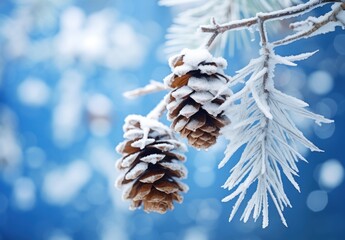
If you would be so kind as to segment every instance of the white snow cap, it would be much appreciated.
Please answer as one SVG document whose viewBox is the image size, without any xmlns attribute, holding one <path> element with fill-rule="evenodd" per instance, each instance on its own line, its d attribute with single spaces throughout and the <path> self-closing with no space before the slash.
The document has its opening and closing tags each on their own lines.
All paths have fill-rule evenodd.
<svg viewBox="0 0 345 240">
<path fill-rule="evenodd" d="M 225 59 L 221 57 L 213 57 L 207 49 L 203 48 L 196 49 L 183 49 L 180 54 L 173 56 L 169 59 L 169 65 L 174 74 L 179 76 L 183 75 L 192 70 L 196 70 L 198 69 L 202 71 L 202 73 L 208 74 L 210 75 L 215 73 L 222 69 L 224 69 L 227 67 L 227 63 Z M 183 65 L 175 67 L 174 66 L 181 56 L 183 56 Z M 198 65 L 203 62 L 206 63 L 214 63 L 218 66 L 210 65 L 204 65 L 201 67 Z"/>
<path fill-rule="evenodd" d="M 164 137 L 156 145 L 161 148 L 167 149 L 171 149 L 165 151 L 169 151 L 173 149 L 178 150 L 182 152 L 186 152 L 187 148 L 184 143 L 180 142 L 175 139 L 174 134 L 170 128 L 159 122 L 157 120 L 148 118 L 140 115 L 135 115 L 134 114 L 127 116 L 123 129 L 124 129 L 124 138 L 131 140 L 136 140 L 130 145 L 133 147 L 142 149 L 147 146 L 155 142 L 155 137 L 159 136 Z M 127 142 L 127 140 L 117 145 L 116 150 L 118 152 L 122 152 Z M 157 145 L 162 144 L 162 142 L 170 144 L 170 146 L 164 145 L 159 146 Z M 135 139 L 140 138 L 139 141 Z"/>
</svg>

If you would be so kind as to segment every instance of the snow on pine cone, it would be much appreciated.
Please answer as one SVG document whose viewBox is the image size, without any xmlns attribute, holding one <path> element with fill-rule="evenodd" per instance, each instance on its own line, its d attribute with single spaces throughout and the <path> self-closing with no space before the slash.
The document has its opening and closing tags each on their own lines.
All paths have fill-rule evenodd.
<svg viewBox="0 0 345 240">
<path fill-rule="evenodd" d="M 231 92 L 227 86 L 228 79 L 224 74 L 223 70 L 227 65 L 226 59 L 220 58 L 215 58 L 209 53 L 207 49 L 197 49 L 193 50 L 185 49 L 180 54 L 170 58 L 169 63 L 172 73 L 163 80 L 172 89 L 167 99 L 168 119 L 172 121 L 171 127 L 176 131 L 180 133 L 183 137 L 187 137 L 189 144 L 197 148 L 208 148 L 215 144 L 221 128 L 230 122 L 228 118 L 219 110 L 219 106 L 230 96 Z"/>
<path fill-rule="evenodd" d="M 142 206 L 146 212 L 152 212 L 165 213 L 168 209 L 172 210 L 174 208 L 173 201 L 181 203 L 183 199 L 180 193 L 188 191 L 188 187 L 179 180 L 187 176 L 187 171 L 182 163 L 186 157 L 178 152 L 186 152 L 186 146 L 175 139 L 172 131 L 158 121 L 137 115 L 129 115 L 126 119 L 123 128 L 125 141 L 119 144 L 116 149 L 123 157 L 117 161 L 117 167 L 122 173 L 117 182 L 117 186 L 126 188 L 123 194 L 124 199 L 131 200 L 131 209 L 135 209 Z"/>
</svg>

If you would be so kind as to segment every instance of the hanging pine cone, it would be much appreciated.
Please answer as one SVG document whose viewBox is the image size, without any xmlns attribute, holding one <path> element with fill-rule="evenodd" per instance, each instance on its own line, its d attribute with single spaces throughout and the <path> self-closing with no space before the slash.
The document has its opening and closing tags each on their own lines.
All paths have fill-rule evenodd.
<svg viewBox="0 0 345 240">
<path fill-rule="evenodd" d="M 131 115 L 126 118 L 124 128 L 124 136 L 126 140 L 118 145 L 116 149 L 123 157 L 117 161 L 117 167 L 122 173 L 117 182 L 117 187 L 127 187 L 123 194 L 123 198 L 131 200 L 131 209 L 136 209 L 143 205 L 145 212 L 153 212 L 165 213 L 168 209 L 172 210 L 174 208 L 173 201 L 181 203 L 183 199 L 180 192 L 187 192 L 188 187 L 179 181 L 181 178 L 185 178 L 187 174 L 187 170 L 182 163 L 186 158 L 177 152 L 182 151 L 186 151 L 186 146 L 175 139 L 171 130 L 167 127 L 155 120 L 136 115 Z"/>
<path fill-rule="evenodd" d="M 230 91 L 226 85 L 228 78 L 224 75 L 223 70 L 227 64 L 225 59 L 213 57 L 206 49 L 199 49 L 193 50 L 185 49 L 178 55 L 170 58 L 169 64 L 173 72 L 163 80 L 172 89 L 168 98 L 168 119 L 172 121 L 171 127 L 176 131 L 180 133 L 183 137 L 187 137 L 189 144 L 197 148 L 208 148 L 215 144 L 221 128 L 230 122 L 219 110 L 219 106 L 230 96 Z"/>
</svg>

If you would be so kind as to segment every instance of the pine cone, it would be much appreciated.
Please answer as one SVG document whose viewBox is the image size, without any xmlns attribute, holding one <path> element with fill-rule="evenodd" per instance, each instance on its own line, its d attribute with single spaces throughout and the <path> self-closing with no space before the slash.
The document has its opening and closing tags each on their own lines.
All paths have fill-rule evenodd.
<svg viewBox="0 0 345 240">
<path fill-rule="evenodd" d="M 178 55 L 173 57 L 168 61 L 173 72 L 164 79 L 165 84 L 173 88 L 167 100 L 168 119 L 172 121 L 171 127 L 176 131 L 180 133 L 183 137 L 187 137 L 189 144 L 197 148 L 208 148 L 217 142 L 216 140 L 220 133 L 221 128 L 230 122 L 228 118 L 223 113 L 219 111 L 219 107 L 231 93 L 227 86 L 228 78 L 224 76 L 223 70 L 227 64 L 225 59 L 221 58 L 215 58 L 205 49 L 199 49 L 193 50 L 185 49 Z"/>
<path fill-rule="evenodd" d="M 150 212 L 154 211 L 162 214 L 174 208 L 173 201 L 181 203 L 183 199 L 180 193 L 188 191 L 188 187 L 179 181 L 181 178 L 185 178 L 187 174 L 186 168 L 181 164 L 185 159 L 184 155 L 179 154 L 178 151 L 186 151 L 186 146 L 175 139 L 171 130 L 167 127 L 155 120 L 136 115 L 131 115 L 126 118 L 124 128 L 124 136 L 126 140 L 118 145 L 116 150 L 124 156 L 117 161 L 117 167 L 123 174 L 117 179 L 117 187 L 127 187 L 123 194 L 123 198 L 131 200 L 131 209 L 135 209 L 143 205 L 145 211 Z"/>
</svg>

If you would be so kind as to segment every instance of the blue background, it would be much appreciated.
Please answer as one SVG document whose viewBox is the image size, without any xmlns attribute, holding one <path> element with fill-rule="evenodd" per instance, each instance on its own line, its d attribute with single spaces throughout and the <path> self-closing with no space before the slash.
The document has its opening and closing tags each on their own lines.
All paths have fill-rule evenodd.
<svg viewBox="0 0 345 240">
<path fill-rule="evenodd" d="M 170 72 L 163 50 L 167 28 L 171 25 L 173 16 L 170 8 L 158 6 L 155 0 L 139 1 L 17 0 L 15 1 L 0 1 L 0 239 L 12 240 L 33 239 L 64 240 L 79 239 L 174 239 L 197 240 L 234 239 L 245 240 L 292 239 L 345 239 L 345 200 L 343 175 L 345 120 L 345 33 L 340 29 L 328 34 L 301 41 L 276 51 L 284 56 L 319 49 L 317 54 L 293 68 L 281 67 L 277 69 L 276 86 L 289 94 L 302 98 L 309 103 L 312 111 L 322 114 L 335 120 L 335 124 L 319 127 L 307 122 L 297 119 L 299 125 L 308 138 L 325 151 L 324 153 L 310 153 L 302 149 L 310 163 L 299 162 L 300 175 L 297 179 L 303 192 L 299 193 L 286 181 L 285 188 L 293 207 L 284 211 L 289 227 L 284 227 L 274 207 L 270 204 L 270 226 L 265 229 L 261 229 L 261 221 L 244 223 L 239 221 L 239 213 L 230 224 L 228 218 L 234 202 L 221 203 L 221 199 L 229 193 L 220 187 L 225 181 L 236 157 L 221 170 L 216 167 L 222 158 L 226 142 L 222 137 L 216 145 L 206 152 L 189 149 L 186 165 L 190 174 L 185 181 L 190 187 L 183 203 L 176 205 L 174 211 L 162 215 L 128 210 L 128 202 L 121 201 L 121 191 L 113 186 L 118 173 L 113 165 L 120 156 L 113 150 L 122 139 L 122 126 L 124 118 L 129 114 L 147 114 L 165 94 L 157 93 L 134 100 L 125 99 L 121 93 L 147 84 L 150 79 L 161 80 Z M 249 49 L 236 51 L 234 56 L 225 55 L 230 65 L 227 73 L 231 75 L 246 64 L 251 57 L 257 56 L 258 42 L 252 42 Z"/>
</svg>

